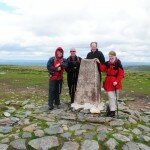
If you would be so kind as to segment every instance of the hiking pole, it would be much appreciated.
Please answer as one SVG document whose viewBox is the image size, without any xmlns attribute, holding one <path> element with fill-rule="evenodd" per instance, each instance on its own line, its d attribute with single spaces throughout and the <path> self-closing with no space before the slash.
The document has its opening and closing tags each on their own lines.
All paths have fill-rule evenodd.
<svg viewBox="0 0 150 150">
<path fill-rule="evenodd" d="M 118 117 L 118 104 L 117 91 L 116 86 L 114 86 L 115 90 L 116 101 L 117 111 L 117 119 Z"/>
</svg>

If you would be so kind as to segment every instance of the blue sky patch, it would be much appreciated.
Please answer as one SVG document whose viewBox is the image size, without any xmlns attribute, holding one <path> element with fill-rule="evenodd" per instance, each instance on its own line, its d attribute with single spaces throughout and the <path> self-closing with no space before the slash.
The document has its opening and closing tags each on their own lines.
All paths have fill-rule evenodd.
<svg viewBox="0 0 150 150">
<path fill-rule="evenodd" d="M 0 10 L 4 11 L 11 12 L 15 9 L 14 8 L 2 2 L 0 2 Z"/>
</svg>

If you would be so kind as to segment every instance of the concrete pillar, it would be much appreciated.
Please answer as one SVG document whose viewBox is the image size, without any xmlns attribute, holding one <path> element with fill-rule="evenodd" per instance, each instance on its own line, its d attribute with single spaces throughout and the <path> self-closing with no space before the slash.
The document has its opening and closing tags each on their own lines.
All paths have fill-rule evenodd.
<svg viewBox="0 0 150 150">
<path fill-rule="evenodd" d="M 101 102 L 100 97 L 101 99 L 100 93 L 101 95 L 100 91 L 101 87 L 100 82 L 100 73 L 99 73 L 97 64 L 95 61 L 95 59 L 82 59 L 81 63 L 80 68 L 77 85 L 77 89 L 76 90 L 74 103 L 71 106 L 75 108 L 76 109 L 82 108 L 85 109 L 90 109 L 91 113 L 100 113 L 100 110 L 104 109 L 102 108 L 102 104 L 99 102 Z"/>
</svg>

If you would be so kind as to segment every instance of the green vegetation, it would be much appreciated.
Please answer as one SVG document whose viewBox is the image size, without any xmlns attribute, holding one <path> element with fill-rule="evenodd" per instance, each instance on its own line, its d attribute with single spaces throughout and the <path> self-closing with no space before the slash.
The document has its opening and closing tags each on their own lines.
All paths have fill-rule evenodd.
<svg viewBox="0 0 150 150">
<path fill-rule="evenodd" d="M 24 100 L 29 99 L 31 100 L 40 102 L 47 101 L 48 93 L 48 74 L 46 68 L 47 67 L 32 67 L 12 66 L 2 66 L 4 65 L 0 66 L 0 96 L 1 100 L 9 100 L 14 99 L 19 101 L 20 100 Z M 143 71 L 131 70 L 125 70 L 125 76 L 123 82 L 123 89 L 121 93 L 125 96 L 135 97 L 139 96 L 140 97 L 145 97 L 149 96 L 150 92 L 150 87 L 149 89 L 150 81 L 150 70 L 146 68 L 145 72 L 144 69 L 138 69 Z M 66 81 L 66 74 L 65 72 L 64 79 L 64 83 L 62 91 L 61 99 L 67 101 L 69 101 L 68 89 Z M 104 76 L 103 74 L 103 78 L 104 80 Z"/>
<path fill-rule="evenodd" d="M 133 95 L 136 94 L 134 95 L 139 95 L 143 96 L 142 95 L 146 96 L 147 94 L 147 97 L 150 93 L 150 87 L 149 89 L 150 81 L 150 71 L 126 71 L 125 77 L 123 81 L 123 84 L 124 88 L 123 88 L 125 92 L 130 93 Z"/>
<path fill-rule="evenodd" d="M 40 105 L 47 104 L 48 94 L 48 74 L 46 68 L 47 67 L 37 67 L 9 66 L 5 66 L 1 65 L 0 68 L 0 103 L 3 104 L 7 101 L 14 101 L 10 103 L 12 108 L 12 105 L 15 109 L 19 109 L 19 111 L 22 111 L 22 103 L 26 101 L 33 102 L 38 105 Z M 146 68 L 146 70 L 142 69 L 141 70 L 143 71 L 131 70 L 125 70 L 125 76 L 123 82 L 123 89 L 120 97 L 126 99 L 130 98 L 143 99 L 148 99 L 150 92 L 150 87 L 149 89 L 150 81 L 150 70 Z M 69 102 L 70 100 L 67 84 L 66 77 L 66 72 L 64 75 L 64 80 L 61 97 L 61 101 Z M 2 116 L 2 112 L 3 112 L 9 108 L 5 107 L 7 106 L 1 105 L 0 110 L 0 116 Z M 107 94 L 103 92 L 102 91 L 102 96 L 104 100 L 107 100 Z M 105 75 L 103 73 L 103 80 Z"/>
</svg>

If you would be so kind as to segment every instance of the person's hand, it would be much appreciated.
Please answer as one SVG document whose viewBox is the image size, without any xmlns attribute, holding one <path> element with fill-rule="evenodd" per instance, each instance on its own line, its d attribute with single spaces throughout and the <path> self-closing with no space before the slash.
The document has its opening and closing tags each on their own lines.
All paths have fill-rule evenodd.
<svg viewBox="0 0 150 150">
<path fill-rule="evenodd" d="M 60 71 L 61 69 L 61 67 L 58 67 L 57 70 Z"/>
<path fill-rule="evenodd" d="M 60 65 L 60 63 L 58 63 L 55 67 L 61 66 Z"/>
<path fill-rule="evenodd" d="M 99 59 L 95 58 L 94 61 L 99 64 L 100 64 L 100 63 Z"/>
<path fill-rule="evenodd" d="M 116 80 L 114 83 L 113 81 L 113 86 L 116 86 L 117 84 Z"/>
</svg>

